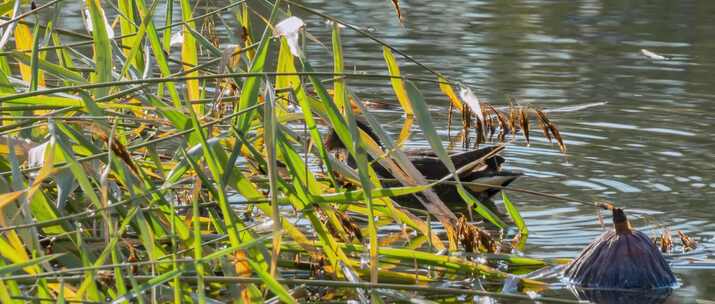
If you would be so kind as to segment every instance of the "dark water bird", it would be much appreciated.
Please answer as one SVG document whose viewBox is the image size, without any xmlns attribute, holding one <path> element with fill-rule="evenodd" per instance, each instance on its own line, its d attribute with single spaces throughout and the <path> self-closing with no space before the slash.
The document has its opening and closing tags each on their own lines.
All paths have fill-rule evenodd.
<svg viewBox="0 0 715 304">
<path fill-rule="evenodd" d="M 471 167 L 459 174 L 460 181 L 479 183 L 484 185 L 465 185 L 465 188 L 481 202 L 495 213 L 505 217 L 496 207 L 491 198 L 501 190 L 492 186 L 507 186 L 521 176 L 521 173 L 505 171 L 501 168 L 505 160 L 502 156 L 496 155 L 504 148 L 500 146 L 493 146 L 459 153 L 451 154 L 450 158 L 457 169 L 470 165 Z M 439 180 L 450 174 L 449 170 L 433 151 L 427 150 L 403 150 L 417 170 L 428 180 Z M 461 207 L 465 205 L 456 188 L 453 184 L 438 184 L 433 189 L 446 204 Z M 335 132 L 331 130 L 325 142 L 326 149 L 337 155 L 348 155 L 345 147 Z M 421 206 L 415 195 L 406 195 L 393 198 L 399 203 L 406 206 L 419 208 Z M 390 171 L 377 162 L 369 159 L 375 172 L 381 177 L 387 179 L 395 179 Z M 357 119 L 357 126 L 364 131 L 377 143 L 381 145 L 376 133 L 361 119 Z M 385 181 L 382 186 L 391 187 L 400 185 L 399 181 Z M 347 164 L 353 168 L 357 168 L 353 157 L 347 157 Z M 487 156 L 481 163 L 469 164 L 486 156 Z"/>
<path fill-rule="evenodd" d="M 624 212 L 619 208 L 612 208 L 614 229 L 607 231 L 586 247 L 564 270 L 564 274 L 575 286 L 599 289 L 614 289 L 651 290 L 651 294 L 658 289 L 668 289 L 676 283 L 676 279 L 662 254 L 646 234 L 632 229 Z"/>
</svg>

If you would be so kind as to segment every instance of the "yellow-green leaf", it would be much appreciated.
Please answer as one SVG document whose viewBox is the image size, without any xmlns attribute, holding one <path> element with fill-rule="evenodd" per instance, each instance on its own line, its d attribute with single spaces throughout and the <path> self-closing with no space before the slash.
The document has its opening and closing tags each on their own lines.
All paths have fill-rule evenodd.
<svg viewBox="0 0 715 304">
<path fill-rule="evenodd" d="M 413 115 L 413 110 L 409 98 L 405 89 L 404 82 L 401 78 L 400 70 L 395 58 L 391 50 L 387 47 L 383 47 L 383 51 L 385 60 L 387 65 L 390 76 L 392 76 L 391 83 L 394 91 L 400 104 L 404 110 L 406 115 Z"/>
</svg>

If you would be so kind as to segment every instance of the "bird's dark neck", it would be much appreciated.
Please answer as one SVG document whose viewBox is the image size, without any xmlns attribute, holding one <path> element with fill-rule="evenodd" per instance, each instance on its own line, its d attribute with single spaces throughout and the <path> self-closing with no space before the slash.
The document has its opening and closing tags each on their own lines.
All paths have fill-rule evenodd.
<svg viewBox="0 0 715 304">
<path fill-rule="evenodd" d="M 350 167 L 357 168 L 356 162 L 353 156 L 349 154 L 344 144 L 340 139 L 336 132 L 332 129 L 331 129 L 325 141 L 325 146 L 328 151 L 337 152 L 342 150 L 342 154 L 345 156 L 345 160 Z M 384 148 L 381 142 L 376 134 L 373 130 L 363 118 L 356 118 L 356 122 L 358 129 L 362 130 L 380 146 Z M 379 175 L 386 178 L 391 178 L 392 176 L 389 171 L 377 162 L 375 162 L 371 155 L 368 152 L 367 157 L 368 162 L 372 163 L 372 167 L 376 172 Z"/>
<path fill-rule="evenodd" d="M 630 224 L 625 214 L 621 208 L 614 208 L 612 212 L 613 214 L 613 221 L 615 229 L 618 234 L 630 233 L 631 229 Z"/>
<path fill-rule="evenodd" d="M 344 144 L 340 139 L 336 132 L 332 129 L 331 129 L 325 141 L 326 150 L 331 151 L 339 149 L 344 149 L 346 148 Z M 379 138 L 373 130 L 363 118 L 356 118 L 356 122 L 358 129 L 363 131 L 370 137 L 379 145 L 382 147 L 382 144 Z"/>
</svg>

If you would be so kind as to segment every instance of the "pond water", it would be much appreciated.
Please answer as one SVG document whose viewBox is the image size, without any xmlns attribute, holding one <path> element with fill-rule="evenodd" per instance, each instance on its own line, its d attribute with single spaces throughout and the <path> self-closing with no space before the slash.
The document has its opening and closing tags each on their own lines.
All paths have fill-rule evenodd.
<svg viewBox="0 0 715 304">
<path fill-rule="evenodd" d="M 715 63 L 715 1 L 678 0 L 624 1 L 613 0 L 433 1 L 400 1 L 405 20 L 401 25 L 389 0 L 337 1 L 305 0 L 307 5 L 366 29 L 423 63 L 471 86 L 477 95 L 495 105 L 507 105 L 508 98 L 549 109 L 560 109 L 598 103 L 604 104 L 579 110 L 554 112 L 549 115 L 566 140 L 568 154 L 562 154 L 534 132 L 531 145 L 527 147 L 522 138 L 509 145 L 505 154 L 510 168 L 527 174 L 513 185 L 582 200 L 609 200 L 627 209 L 635 226 L 651 235 L 665 227 L 685 232 L 706 247 L 712 245 L 715 228 L 715 215 L 711 199 L 715 197 L 715 142 L 712 137 L 715 120 L 715 79 L 711 76 Z M 593 207 L 511 192 L 510 199 L 519 205 L 530 231 L 526 254 L 538 257 L 572 257 L 603 231 Z M 674 267 L 681 284 L 668 301 L 673 303 L 715 298 L 715 271 L 704 266 L 680 267 Z M 373 42 L 347 29 L 343 36 L 346 70 L 386 73 L 381 48 Z M 435 125 L 447 129 L 448 99 L 435 87 L 422 89 L 430 102 Z M 368 98 L 396 102 L 389 85 L 382 83 L 372 86 L 364 81 L 355 84 L 356 94 Z M 329 47 L 330 33 L 321 19 L 305 16 L 309 32 Z M 309 41 L 309 57 L 318 68 L 328 69 L 332 64 L 324 48 Z M 390 131 L 399 132 L 403 118 L 399 111 L 383 110 L 376 112 Z M 417 76 L 430 76 L 422 68 L 401 59 L 402 73 Z M 670 60 L 654 60 L 643 55 L 641 48 L 666 56 Z M 417 131 L 409 147 L 427 147 Z M 82 28 L 78 19 L 68 19 L 66 28 Z M 223 6 L 225 1 L 216 1 L 211 7 Z M 159 22 L 164 17 L 159 13 L 155 17 Z"/>
<path fill-rule="evenodd" d="M 527 173 L 514 185 L 584 200 L 609 200 L 628 209 L 633 225 L 651 235 L 664 227 L 685 232 L 707 247 L 712 244 L 715 222 L 712 199 L 715 195 L 715 145 L 711 127 L 715 122 L 715 80 L 711 72 L 714 66 L 715 1 L 617 1 L 595 0 L 565 1 L 400 1 L 405 18 L 401 26 L 389 1 L 312 1 L 305 3 L 353 24 L 369 28 L 374 34 L 423 63 L 470 85 L 480 97 L 496 105 L 506 105 L 508 96 L 523 104 L 532 104 L 551 109 L 602 102 L 607 104 L 576 111 L 552 113 L 550 117 L 559 127 L 568 147 L 567 155 L 560 154 L 557 147 L 536 139 L 528 148 L 520 137 L 506 152 L 509 168 Z M 529 255 L 547 257 L 573 257 L 602 230 L 593 207 L 513 193 L 509 196 L 521 209 L 531 232 L 526 251 Z M 703 266 L 695 269 L 674 268 L 682 286 L 673 293 L 668 302 L 686 302 L 715 298 L 715 272 Z M 386 71 L 380 48 L 356 34 L 344 31 L 346 69 L 382 73 Z M 436 125 L 446 127 L 448 100 L 434 88 L 423 92 L 430 100 Z M 401 113 L 380 112 L 389 131 L 400 132 Z M 329 35 L 316 19 L 308 19 L 310 32 L 329 44 Z M 358 92 L 394 101 L 389 86 Z M 429 75 L 418 67 L 402 60 L 403 73 Z M 666 56 L 671 60 L 654 60 L 642 55 L 641 48 Z M 428 146 L 417 133 L 409 144 L 416 147 Z M 314 53 L 325 52 L 315 47 Z"/>
</svg>

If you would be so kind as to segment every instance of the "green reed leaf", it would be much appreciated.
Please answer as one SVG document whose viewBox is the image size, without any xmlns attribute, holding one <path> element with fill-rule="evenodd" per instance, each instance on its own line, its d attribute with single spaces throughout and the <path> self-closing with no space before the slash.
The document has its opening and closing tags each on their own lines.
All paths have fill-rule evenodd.
<svg viewBox="0 0 715 304">
<path fill-rule="evenodd" d="M 92 82 L 96 83 L 112 81 L 112 71 L 113 67 L 112 58 L 112 49 L 106 26 L 107 23 L 104 11 L 99 0 L 87 0 L 87 5 L 93 30 L 92 35 L 94 43 L 94 47 L 93 60 L 96 67 L 96 71 Z M 95 90 L 95 96 L 100 97 L 106 96 L 109 92 L 109 88 L 99 88 Z"/>
<path fill-rule="evenodd" d="M 527 226 L 518 209 L 510 200 L 504 191 L 502 191 L 502 196 L 505 208 L 513 220 L 520 234 L 520 238 L 517 246 L 519 250 L 523 250 L 525 244 L 528 237 L 528 230 Z"/>
</svg>

